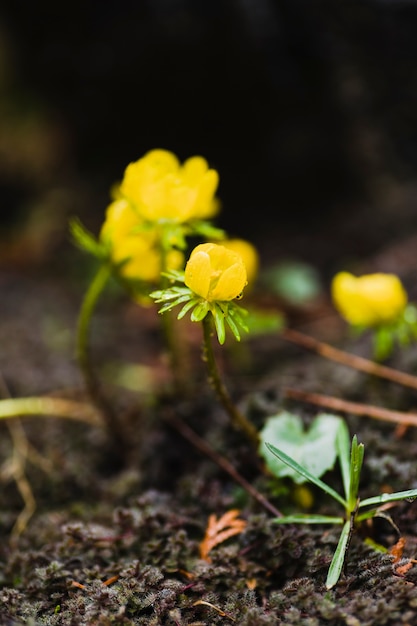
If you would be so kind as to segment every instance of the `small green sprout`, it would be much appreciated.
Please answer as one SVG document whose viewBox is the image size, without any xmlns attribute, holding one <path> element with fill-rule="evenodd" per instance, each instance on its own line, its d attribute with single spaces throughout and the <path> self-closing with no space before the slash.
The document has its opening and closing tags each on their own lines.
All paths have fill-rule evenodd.
<svg viewBox="0 0 417 626">
<path fill-rule="evenodd" d="M 284 452 L 268 442 L 264 443 L 269 451 L 281 461 L 310 482 L 314 484 L 337 501 L 344 508 L 344 515 L 334 516 L 307 514 L 297 514 L 280 517 L 275 520 L 278 524 L 294 523 L 315 524 L 341 524 L 342 528 L 338 544 L 330 565 L 326 581 L 326 588 L 331 589 L 336 585 L 340 577 L 345 561 L 350 540 L 355 527 L 365 520 L 382 515 L 378 506 L 391 502 L 417 498 L 417 489 L 391 493 L 385 493 L 361 500 L 358 494 L 360 477 L 364 453 L 364 444 L 358 442 L 355 434 L 350 445 L 348 429 L 345 422 L 341 422 L 336 441 L 337 452 L 341 469 L 344 491 L 344 497 L 320 479 L 312 474 Z M 387 517 L 386 512 L 383 517 Z"/>
</svg>

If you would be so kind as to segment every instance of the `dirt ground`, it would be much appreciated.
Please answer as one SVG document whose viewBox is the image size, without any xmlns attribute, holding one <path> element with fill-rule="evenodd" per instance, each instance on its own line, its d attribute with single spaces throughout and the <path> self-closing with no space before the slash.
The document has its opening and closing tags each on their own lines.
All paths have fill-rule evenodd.
<svg viewBox="0 0 417 626">
<path fill-rule="evenodd" d="M 105 398 L 112 403 L 127 438 L 125 450 L 116 449 L 103 428 L 74 420 L 42 416 L 27 417 L 3 423 L 0 443 L 1 473 L 0 622 L 5 625 L 209 625 L 234 623 L 245 626 L 285 624 L 330 625 L 413 624 L 417 618 L 416 503 L 401 502 L 388 511 L 406 542 L 401 559 L 375 549 L 368 538 L 390 550 L 399 537 L 387 520 L 377 520 L 352 537 L 345 573 L 332 591 L 325 591 L 326 574 L 338 539 L 338 528 L 321 526 L 276 526 L 273 514 L 218 462 L 222 458 L 275 508 L 287 513 L 301 510 L 292 482 L 267 475 L 255 451 L 231 425 L 206 380 L 199 328 L 189 323 L 180 328 L 189 341 L 191 395 L 179 398 L 173 391 L 156 310 L 137 306 L 114 286 L 105 293 L 94 318 L 90 348 Z M 74 340 L 79 304 L 94 267 L 78 251 L 67 251 L 64 263 L 31 268 L 3 267 L 0 276 L 0 366 L 3 394 L 18 397 L 50 394 L 87 402 L 75 356 Z M 289 387 L 404 411 L 412 411 L 416 403 L 414 391 L 337 364 L 287 342 L 276 333 L 246 340 L 237 346 L 229 342 L 218 356 L 227 386 L 235 401 L 259 429 L 268 417 L 285 408 L 301 415 L 306 425 L 324 409 L 285 397 Z M 345 414 L 349 428 L 366 446 L 360 496 L 376 495 L 383 490 L 403 490 L 417 487 L 417 438 L 414 427 L 403 430 L 381 420 Z M 356 354 L 370 356 L 369 337 L 352 338 L 334 311 L 325 290 L 309 306 L 286 307 L 289 325 Z M 201 558 L 200 547 L 211 514 L 218 517 L 235 508 L 246 523 L 243 531 L 213 548 L 207 560 Z M 364 260 L 361 267 L 378 269 L 383 259 L 403 277 L 412 295 L 413 237 L 409 237 Z M 22 510 L 25 485 L 31 488 L 37 507 L 18 539 L 11 532 Z M 388 364 L 413 374 L 417 369 L 417 349 L 413 346 L 405 352 L 396 352 Z M 312 486 L 312 512 L 335 513 L 333 503 Z M 259 289 L 248 298 L 270 308 L 286 306 Z M 326 474 L 325 480 L 338 489 L 342 483 L 337 469 Z M 213 452 L 213 456 L 187 437 L 187 427 Z"/>
</svg>

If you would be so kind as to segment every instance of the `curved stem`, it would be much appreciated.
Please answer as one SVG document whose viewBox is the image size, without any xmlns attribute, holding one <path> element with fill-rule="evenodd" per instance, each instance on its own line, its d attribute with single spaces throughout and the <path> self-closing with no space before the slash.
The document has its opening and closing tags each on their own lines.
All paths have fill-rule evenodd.
<svg viewBox="0 0 417 626">
<path fill-rule="evenodd" d="M 102 393 L 100 387 L 90 360 L 89 347 L 89 334 L 92 316 L 99 298 L 103 291 L 111 275 L 111 265 L 108 263 L 103 263 L 92 281 L 84 297 L 79 316 L 77 330 L 76 351 L 77 359 L 83 375 L 86 389 L 93 402 L 102 414 L 108 430 L 115 444 L 115 448 L 119 447 L 123 448 L 126 443 L 122 426 L 116 416 L 112 407 L 105 398 Z M 122 450 L 119 449 L 122 455 Z"/>
<path fill-rule="evenodd" d="M 209 381 L 216 392 L 219 399 L 235 427 L 242 431 L 252 443 L 258 446 L 259 442 L 259 437 L 257 431 L 253 425 L 237 408 L 230 397 L 228 392 L 220 376 L 215 358 L 211 339 L 212 335 L 212 326 L 211 313 L 208 313 L 202 321 L 203 326 L 204 346 L 204 354 L 209 376 Z"/>
<path fill-rule="evenodd" d="M 102 426 L 102 422 L 97 412 L 91 405 L 61 398 L 50 397 L 46 396 L 41 396 L 37 397 L 15 398 L 0 399 L 0 419 L 16 418 L 20 416 L 30 416 L 41 415 L 65 418 L 77 421 L 81 421 L 94 426 Z"/>
</svg>

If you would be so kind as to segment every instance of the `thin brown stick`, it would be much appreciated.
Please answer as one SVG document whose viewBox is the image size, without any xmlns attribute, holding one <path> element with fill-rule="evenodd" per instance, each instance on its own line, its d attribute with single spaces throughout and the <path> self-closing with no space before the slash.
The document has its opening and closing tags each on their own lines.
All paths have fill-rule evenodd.
<svg viewBox="0 0 417 626">
<path fill-rule="evenodd" d="M 282 513 L 272 504 L 242 476 L 241 476 L 229 461 L 218 453 L 203 439 L 183 421 L 172 414 L 164 416 L 168 423 L 172 426 L 186 439 L 201 452 L 207 456 L 226 472 L 252 496 L 262 506 L 276 517 L 281 517 Z"/>
<path fill-rule="evenodd" d="M 281 331 L 281 337 L 290 342 L 312 351 L 328 359 L 354 369 L 382 378 L 413 389 L 417 390 L 417 377 L 407 373 L 382 365 L 370 360 L 346 352 L 293 329 L 286 328 Z"/>
<path fill-rule="evenodd" d="M 290 388 L 286 388 L 283 393 L 285 397 L 324 407 L 333 410 L 372 418 L 408 426 L 417 426 L 417 414 L 392 410 L 372 405 L 363 404 L 344 400 L 336 397 L 302 391 Z"/>
</svg>

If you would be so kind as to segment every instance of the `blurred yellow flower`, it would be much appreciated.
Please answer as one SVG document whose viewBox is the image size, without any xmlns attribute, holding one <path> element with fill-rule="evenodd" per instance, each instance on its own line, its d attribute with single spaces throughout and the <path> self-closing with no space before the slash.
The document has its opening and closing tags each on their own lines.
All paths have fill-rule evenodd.
<svg viewBox="0 0 417 626">
<path fill-rule="evenodd" d="M 133 205 L 143 219 L 149 221 L 170 220 L 181 223 L 194 219 L 203 219 L 210 218 L 215 215 L 218 209 L 218 202 L 215 195 L 218 186 L 219 178 L 217 171 L 209 168 L 205 159 L 200 156 L 190 157 L 182 165 L 174 154 L 165 150 L 157 149 L 149 152 L 137 161 L 129 164 L 126 169 L 119 190 L 121 195 Z"/>
<path fill-rule="evenodd" d="M 213 243 L 205 243 L 197 246 L 192 252 L 185 269 L 185 284 L 195 293 L 209 302 L 216 301 L 229 301 L 239 297 L 247 283 L 247 274 L 244 262 L 240 254 L 221 245 Z"/>
<path fill-rule="evenodd" d="M 333 279 L 331 287 L 332 298 L 335 306 L 343 317 L 352 325 L 372 327 L 395 322 L 403 312 L 407 304 L 407 294 L 399 278 L 392 274 L 377 273 L 356 277 L 347 272 L 340 272 Z"/>
<path fill-rule="evenodd" d="M 100 235 L 100 239 L 109 245 L 113 262 L 120 267 L 120 274 L 126 278 L 158 283 L 162 267 L 162 262 L 159 244 L 159 235 L 155 229 L 143 228 L 143 223 L 127 200 L 121 199 L 110 204 L 107 210 L 106 217 Z M 179 269 L 183 264 L 184 258 L 182 253 L 177 250 L 170 250 L 167 255 L 167 269 Z"/>
<path fill-rule="evenodd" d="M 259 268 L 259 257 L 258 252 L 254 246 L 248 241 L 241 239 L 229 239 L 221 242 L 221 245 L 240 254 L 242 258 L 246 268 L 248 285 L 250 286 L 255 281 Z"/>
</svg>

